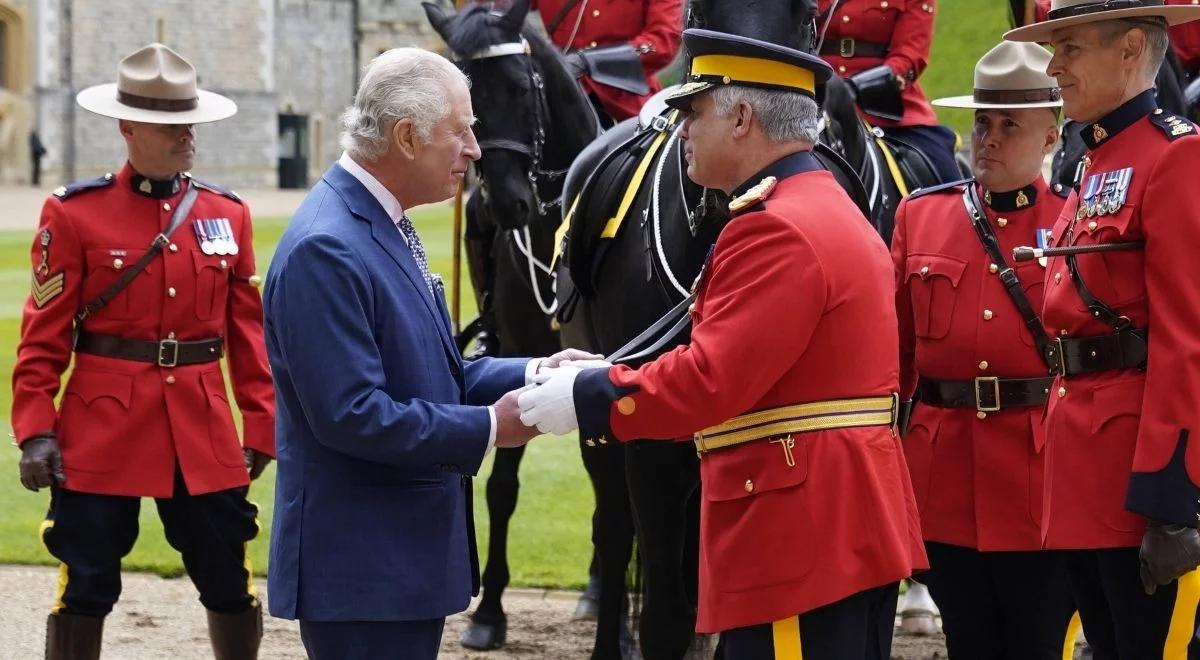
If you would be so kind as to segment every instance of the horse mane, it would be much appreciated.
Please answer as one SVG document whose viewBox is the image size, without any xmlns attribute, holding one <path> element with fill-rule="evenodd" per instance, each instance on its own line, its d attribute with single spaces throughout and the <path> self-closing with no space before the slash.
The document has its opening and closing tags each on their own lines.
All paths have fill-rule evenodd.
<svg viewBox="0 0 1200 660">
<path fill-rule="evenodd" d="M 579 117 L 594 117 L 594 111 L 580 85 L 568 72 L 560 52 L 542 33 L 526 24 L 520 33 L 530 45 L 531 52 L 535 60 L 541 63 L 541 69 L 547 88 L 547 97 L 553 99 L 551 105 L 551 113 L 557 121 L 563 121 L 564 130 L 571 124 L 578 126 Z M 598 129 L 593 132 L 584 132 L 580 148 L 600 133 Z"/>
</svg>

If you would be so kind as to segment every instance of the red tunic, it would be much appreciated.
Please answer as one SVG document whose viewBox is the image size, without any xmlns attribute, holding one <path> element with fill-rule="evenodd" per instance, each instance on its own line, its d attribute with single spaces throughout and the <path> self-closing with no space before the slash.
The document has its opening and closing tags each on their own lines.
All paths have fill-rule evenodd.
<svg viewBox="0 0 1200 660">
<path fill-rule="evenodd" d="M 627 44 L 646 51 L 640 56 L 650 90 L 649 95 L 641 96 L 595 83 L 586 77 L 581 81 L 588 92 L 595 95 L 614 120 L 619 121 L 636 115 L 647 98 L 662 87 L 653 74 L 668 65 L 678 52 L 682 36 L 682 0 L 581 0 L 567 13 L 551 36 L 553 43 L 564 51 Z M 544 22 L 551 22 L 565 4 L 567 0 L 534 0 L 533 5 L 539 12 Z"/>
<path fill-rule="evenodd" d="M 904 110 L 902 119 L 894 122 L 871 117 L 871 123 L 885 128 L 937 124 L 937 116 L 917 81 L 928 63 L 934 28 L 935 0 L 843 0 L 829 20 L 823 43 L 837 45 L 844 39 L 887 45 L 887 57 L 824 55 L 824 59 L 844 78 L 885 63 L 899 76 L 907 80 L 902 94 Z M 819 0 L 819 6 L 823 22 L 834 0 Z"/>
<path fill-rule="evenodd" d="M 1083 135 L 1088 147 L 1082 183 L 1086 187 L 1090 175 L 1133 169 L 1124 203 L 1113 213 L 1077 219 L 1078 192 L 1071 193 L 1051 235 L 1057 245 L 1144 241 L 1144 249 L 1076 256 L 1082 282 L 1101 300 L 1149 334 L 1147 369 L 1112 370 L 1057 379 L 1047 411 L 1048 462 L 1048 526 L 1046 545 L 1051 548 L 1138 547 L 1147 517 L 1195 526 L 1200 513 L 1200 443 L 1188 436 L 1200 426 L 1200 278 L 1193 276 L 1200 249 L 1200 202 L 1193 181 L 1200 168 L 1200 138 L 1191 122 L 1155 110 L 1153 91 L 1147 91 L 1096 123 L 1084 126 Z M 1072 280 L 1064 257 L 1049 259 L 1043 319 L 1052 336 L 1088 337 L 1112 334 L 1113 328 L 1090 314 Z"/>
<path fill-rule="evenodd" d="M 731 220 L 718 239 L 694 306 L 691 341 L 635 371 L 625 366 L 582 372 L 575 384 L 576 407 L 583 437 L 676 439 L 751 411 L 800 403 L 852 397 L 887 396 L 897 391 L 896 324 L 887 249 L 829 173 L 801 168 L 808 156 L 805 152 L 781 160 L 750 181 L 771 173 L 781 180 L 770 198 Z M 705 453 L 701 461 L 702 487 L 698 631 L 712 632 L 782 619 L 832 603 L 860 591 L 896 581 L 927 565 L 903 452 L 893 428 L 880 426 L 810 432 L 795 435 L 794 466 L 788 467 L 780 447 L 763 439 Z"/>
<path fill-rule="evenodd" d="M 130 185 L 133 169 L 128 166 L 90 190 L 46 199 L 32 250 L 36 293 L 26 301 L 13 376 L 12 426 L 19 441 L 50 431 L 57 433 L 69 489 L 82 492 L 137 496 L 171 497 L 177 462 L 190 493 L 200 494 L 249 484 L 224 378 L 218 362 L 172 367 L 81 353 L 77 354 L 60 405 L 54 403 L 72 356 L 72 319 L 76 312 L 114 282 L 126 267 L 133 265 L 167 223 L 191 181 L 184 177 L 180 191 L 165 200 L 139 195 Z M 180 341 L 223 337 L 234 397 L 242 414 L 244 445 L 274 456 L 274 396 L 263 342 L 261 301 L 257 289 L 246 281 L 255 271 L 250 214 L 244 203 L 202 187 L 187 221 L 170 236 L 171 244 L 109 304 L 82 324 L 85 331 L 143 340 L 161 340 L 171 333 Z M 238 255 L 205 255 L 193 230 L 193 219 L 227 219 L 240 250 Z M 49 237 L 47 268 L 40 273 L 43 235 Z M 62 275 L 61 292 L 53 283 Z"/>
<path fill-rule="evenodd" d="M 1049 371 L 1020 315 L 982 247 L 966 213 L 962 198 L 962 184 L 925 195 L 919 194 L 902 201 L 898 209 L 892 251 L 897 286 L 896 301 L 900 329 L 901 397 L 910 399 L 919 378 L 966 381 L 979 377 L 1044 378 Z M 903 441 L 926 540 L 990 551 L 1036 550 L 1041 548 L 1043 470 L 1045 437 L 1042 421 L 1043 407 L 1016 407 L 988 413 L 981 420 L 973 408 L 950 408 L 916 403 Z M 1017 246 L 1036 245 L 1037 230 L 1051 228 L 1062 204 L 1040 178 L 1020 192 L 1030 204 L 1018 208 L 1014 192 L 992 195 L 984 210 L 1006 256 Z M 1018 265 L 1010 260 L 1034 309 L 1041 309 L 1045 269 L 1035 261 Z"/>
</svg>

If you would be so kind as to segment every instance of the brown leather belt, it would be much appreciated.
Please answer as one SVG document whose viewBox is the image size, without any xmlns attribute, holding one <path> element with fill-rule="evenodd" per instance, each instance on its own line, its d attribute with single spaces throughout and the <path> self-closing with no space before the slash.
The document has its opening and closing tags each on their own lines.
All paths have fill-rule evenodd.
<svg viewBox="0 0 1200 660">
<path fill-rule="evenodd" d="M 929 405 L 948 408 L 972 408 L 981 412 L 993 412 L 1008 408 L 1042 406 L 1046 401 L 1054 377 L 1028 378 L 1012 378 L 981 377 L 971 380 L 936 380 L 923 378 L 919 381 L 914 399 Z"/>
<path fill-rule="evenodd" d="M 820 55 L 838 56 L 846 58 L 861 57 L 881 58 L 886 57 L 889 51 L 889 44 L 862 41 L 851 38 L 843 38 L 834 40 L 829 40 L 822 44 Z"/>
<path fill-rule="evenodd" d="M 219 361 L 223 354 L 223 339 L 219 338 L 189 341 L 180 341 L 173 338 L 169 338 L 158 341 L 131 339 L 116 336 L 81 331 L 76 339 L 75 352 L 156 364 L 161 367 L 171 367 Z"/>
</svg>

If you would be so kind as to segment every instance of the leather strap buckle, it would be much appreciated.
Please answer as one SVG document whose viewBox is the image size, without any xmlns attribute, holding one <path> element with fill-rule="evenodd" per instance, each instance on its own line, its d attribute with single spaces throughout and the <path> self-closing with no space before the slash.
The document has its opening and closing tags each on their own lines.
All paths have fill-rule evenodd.
<svg viewBox="0 0 1200 660">
<path fill-rule="evenodd" d="M 1000 385 L 998 377 L 976 377 L 974 380 L 975 404 L 976 410 L 982 412 L 993 412 L 1001 410 L 1001 406 Z M 981 388 L 981 384 L 985 386 L 989 385 L 994 396 L 994 405 L 988 406 L 984 406 L 982 393 L 988 391 Z"/>
<path fill-rule="evenodd" d="M 159 346 L 157 362 L 158 366 L 170 368 L 176 366 L 178 361 L 179 347 L 179 340 L 167 338 L 160 341 Z"/>
<path fill-rule="evenodd" d="M 846 58 L 853 58 L 855 55 L 855 47 L 856 43 L 854 38 L 841 38 L 839 41 L 839 56 Z"/>
</svg>

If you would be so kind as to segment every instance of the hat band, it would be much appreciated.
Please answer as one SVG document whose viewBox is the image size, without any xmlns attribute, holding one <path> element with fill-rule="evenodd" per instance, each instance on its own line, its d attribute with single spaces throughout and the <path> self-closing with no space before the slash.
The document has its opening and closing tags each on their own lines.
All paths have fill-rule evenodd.
<svg viewBox="0 0 1200 660">
<path fill-rule="evenodd" d="M 169 112 L 180 112 L 194 110 L 198 105 L 198 98 L 194 97 L 187 99 L 164 99 L 141 96 L 118 90 L 117 97 L 118 102 L 138 109 Z"/>
<path fill-rule="evenodd" d="M 802 67 L 782 62 L 743 56 L 714 54 L 696 56 L 692 62 L 690 72 L 692 80 L 705 79 L 730 84 L 763 85 L 801 90 L 814 94 L 816 89 L 814 72 Z"/>
<path fill-rule="evenodd" d="M 1017 90 L 993 90 L 976 88 L 973 95 L 975 102 L 992 104 L 1015 105 L 1030 103 L 1047 103 L 1061 101 L 1061 90 L 1057 87 L 1046 88 Z"/>
<path fill-rule="evenodd" d="M 1095 13 L 1118 10 L 1154 7 L 1159 7 L 1165 5 L 1165 0 L 1105 0 L 1105 1 L 1060 8 L 1049 11 L 1047 15 L 1047 20 L 1054 20 L 1073 17 Z"/>
</svg>

